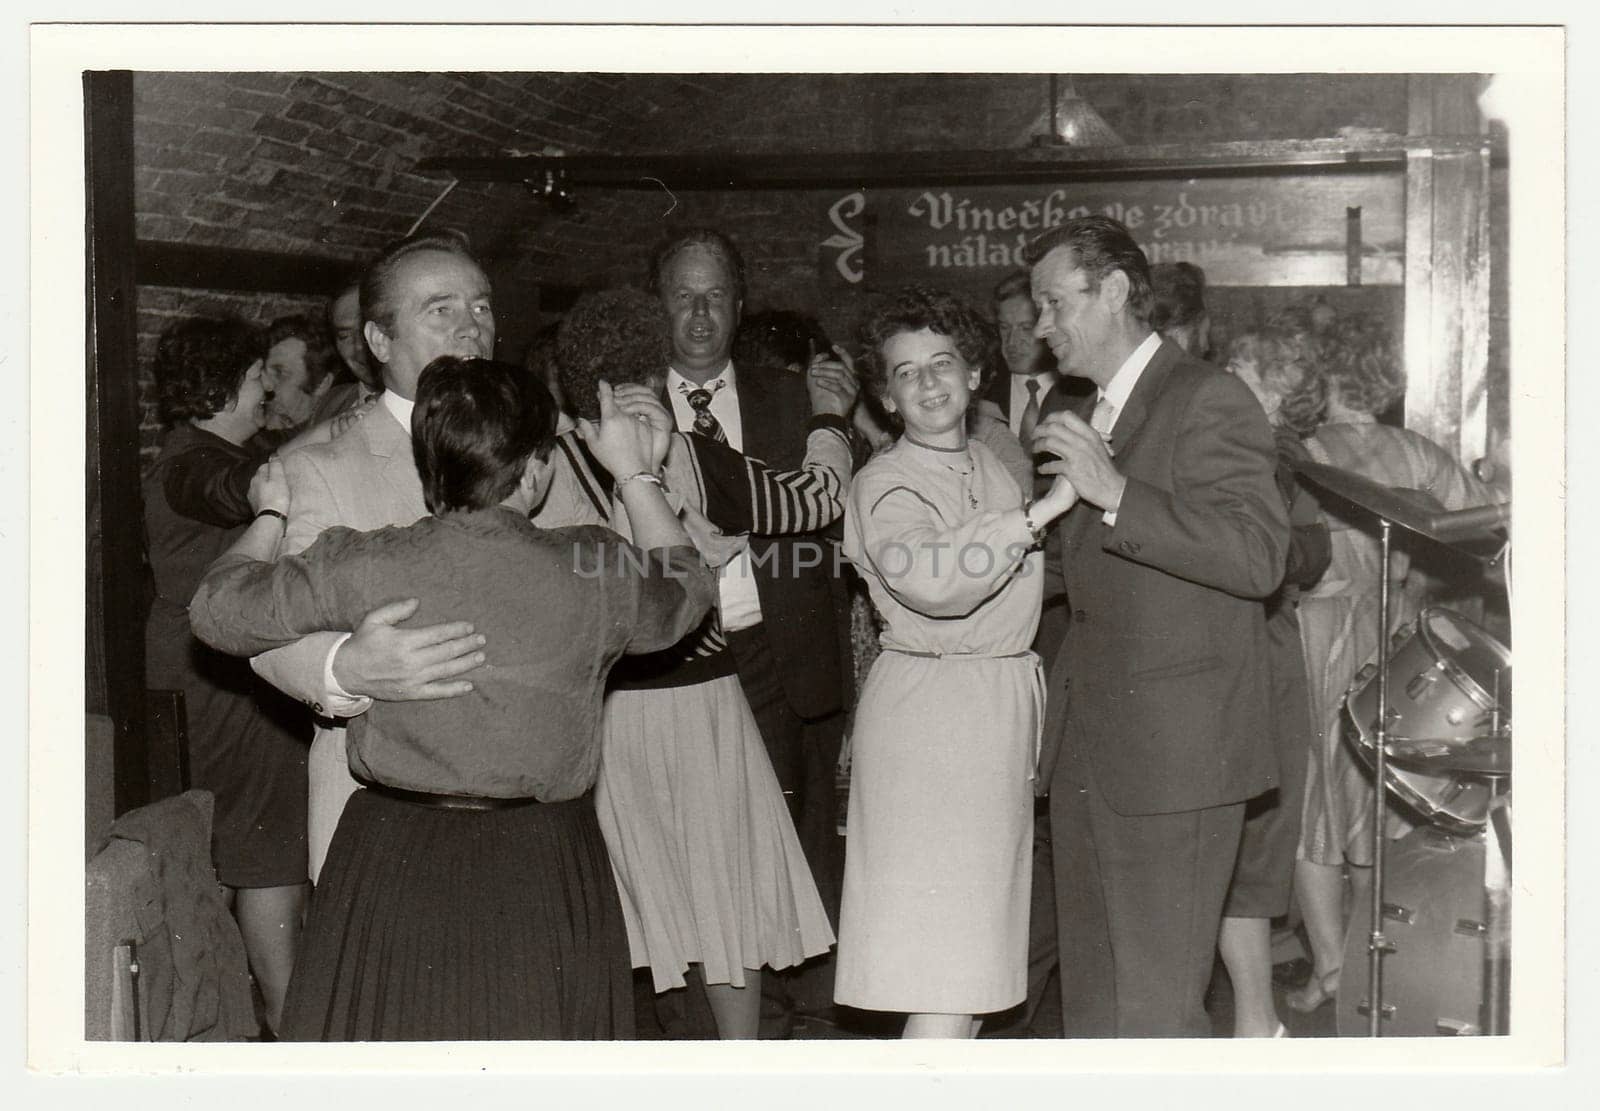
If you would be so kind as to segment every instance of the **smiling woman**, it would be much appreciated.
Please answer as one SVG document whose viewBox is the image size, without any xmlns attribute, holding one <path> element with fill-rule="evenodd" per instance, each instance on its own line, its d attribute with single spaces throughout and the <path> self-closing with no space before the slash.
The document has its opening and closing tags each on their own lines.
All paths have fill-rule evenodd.
<svg viewBox="0 0 1600 1111">
<path fill-rule="evenodd" d="M 1026 509 L 1023 490 L 985 443 L 968 441 L 966 419 L 987 339 L 980 318 L 947 292 L 912 286 L 881 301 L 861 329 L 870 385 L 905 423 L 905 436 L 865 465 L 851 488 L 842 551 L 860 571 L 885 625 L 881 652 L 863 686 L 855 715 L 846 860 L 835 999 L 852 1007 L 907 1012 L 906 1037 L 971 1037 L 984 1015 L 1019 1004 L 1025 995 L 1034 769 L 1044 696 L 1038 658 L 1029 648 L 1040 614 L 1043 575 L 1035 535 L 1077 500 L 1064 478 Z"/>
</svg>

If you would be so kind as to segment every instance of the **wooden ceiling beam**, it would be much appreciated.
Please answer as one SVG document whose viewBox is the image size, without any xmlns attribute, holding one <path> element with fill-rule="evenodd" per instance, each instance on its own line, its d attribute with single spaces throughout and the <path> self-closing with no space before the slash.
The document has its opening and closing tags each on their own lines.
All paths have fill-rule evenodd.
<svg viewBox="0 0 1600 1111">
<path fill-rule="evenodd" d="M 1490 142 L 1482 137 L 1384 135 L 1353 139 L 1272 140 L 1148 146 L 1080 147 L 1046 144 L 1007 151 L 933 151 L 759 155 L 718 154 L 548 155 L 425 158 L 416 167 L 422 172 L 447 172 L 464 181 L 523 182 L 536 192 L 562 194 L 577 186 L 631 189 L 727 190 L 959 184 L 1273 173 L 1403 171 L 1408 151 L 1426 149 L 1439 153 L 1479 151 Z"/>
</svg>

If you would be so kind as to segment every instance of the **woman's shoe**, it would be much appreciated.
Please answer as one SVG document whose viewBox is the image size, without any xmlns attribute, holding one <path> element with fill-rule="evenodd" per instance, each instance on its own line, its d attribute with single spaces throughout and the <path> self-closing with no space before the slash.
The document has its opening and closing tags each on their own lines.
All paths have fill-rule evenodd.
<svg viewBox="0 0 1600 1111">
<path fill-rule="evenodd" d="M 1285 1001 L 1290 1008 L 1299 1013 L 1308 1014 L 1314 1012 L 1337 995 L 1341 969 L 1336 968 L 1320 976 L 1313 975 L 1303 987 L 1286 993 Z"/>
</svg>

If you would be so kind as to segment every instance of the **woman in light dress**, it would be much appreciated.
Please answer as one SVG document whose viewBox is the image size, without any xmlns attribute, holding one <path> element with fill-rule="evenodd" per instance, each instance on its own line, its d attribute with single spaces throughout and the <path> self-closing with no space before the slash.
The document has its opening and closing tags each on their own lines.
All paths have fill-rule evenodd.
<svg viewBox="0 0 1600 1111">
<path fill-rule="evenodd" d="M 981 319 L 947 292 L 912 286 L 885 299 L 862 326 L 866 384 L 905 429 L 897 442 L 865 465 L 852 484 L 845 520 L 844 553 L 861 572 L 886 629 L 855 713 L 845 875 L 835 1000 L 853 1007 L 907 1013 L 906 1037 L 973 1037 L 984 1015 L 1014 1006 L 1025 998 L 1034 778 L 1043 695 L 1038 659 L 1030 650 L 1042 599 L 1040 531 L 1074 503 L 1077 495 L 1063 478 L 1033 505 L 989 448 L 969 437 L 967 418 L 988 346 Z"/>
<path fill-rule="evenodd" d="M 741 687 L 715 612 L 694 633 L 667 650 L 629 660 L 613 672 L 602 721 L 602 759 L 595 803 L 617 880 L 634 968 L 649 968 L 657 994 L 683 988 L 691 965 L 697 967 L 720 1038 L 755 1038 L 758 1029 L 761 969 L 786 969 L 827 951 L 834 938 L 754 717 Z M 844 420 L 812 418 L 805 462 L 797 471 L 778 471 L 700 433 L 674 433 L 664 480 L 703 553 L 714 566 L 726 561 L 739 537 L 720 533 L 809 532 L 839 517 L 851 464 Z M 597 381 L 616 383 L 619 400 L 671 428 L 673 419 L 656 398 L 668 353 L 668 325 L 659 300 L 639 290 L 615 289 L 589 294 L 562 321 L 556 348 L 557 372 L 568 402 L 580 417 L 597 407 Z M 627 535 L 629 524 L 612 499 L 618 482 L 574 434 L 562 434 L 557 446 L 572 481 L 555 490 L 537 518 L 543 524 L 602 519 Z M 808 384 L 838 380 L 811 369 Z"/>
</svg>

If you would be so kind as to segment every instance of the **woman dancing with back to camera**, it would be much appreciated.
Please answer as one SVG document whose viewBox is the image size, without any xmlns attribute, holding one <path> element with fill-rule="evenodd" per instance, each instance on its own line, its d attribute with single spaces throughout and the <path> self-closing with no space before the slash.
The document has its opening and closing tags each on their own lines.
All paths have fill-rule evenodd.
<svg viewBox="0 0 1600 1111">
<path fill-rule="evenodd" d="M 348 752 L 352 774 L 368 788 L 354 793 L 340 818 L 314 895 L 285 1008 L 285 1036 L 297 1040 L 440 1040 L 628 1037 L 633 1031 L 631 974 L 618 896 L 590 794 L 598 767 L 602 684 L 619 656 L 663 649 L 699 623 L 712 603 L 716 584 L 657 487 L 641 477 L 658 467 L 667 438 L 618 409 L 602 386 L 600 427 L 584 426 L 593 452 L 623 476 L 616 486 L 643 552 L 603 528 L 538 529 L 527 518 L 550 484 L 557 410 L 547 391 L 518 366 L 448 355 L 430 363 L 419 378 L 412 424 L 415 460 L 430 515 L 412 525 L 366 532 L 330 527 L 305 552 L 273 561 L 291 495 L 275 459 L 250 488 L 257 519 L 205 575 L 189 611 L 196 634 L 222 651 L 250 656 L 319 630 L 352 629 L 373 606 L 399 598 L 418 598 L 417 619 L 464 618 L 487 637 L 484 665 L 473 672 L 471 692 L 437 701 L 380 702 L 352 724 Z"/>
</svg>

